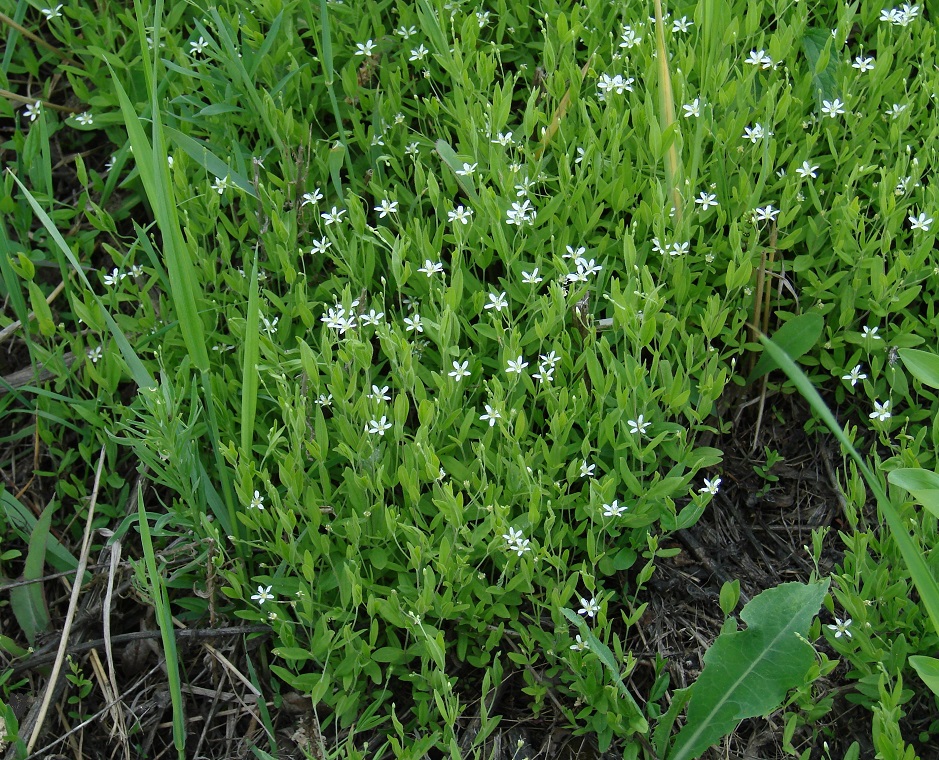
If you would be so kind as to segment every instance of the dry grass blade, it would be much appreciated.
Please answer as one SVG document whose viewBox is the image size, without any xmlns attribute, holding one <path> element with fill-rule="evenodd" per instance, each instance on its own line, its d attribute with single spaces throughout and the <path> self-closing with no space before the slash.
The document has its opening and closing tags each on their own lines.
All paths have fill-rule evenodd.
<svg viewBox="0 0 939 760">
<path fill-rule="evenodd" d="M 65 620 L 63 624 L 63 630 L 56 656 L 36 722 L 27 745 L 27 754 L 31 753 L 38 740 L 63 662 L 68 644 L 69 632 L 73 622 L 81 588 L 81 578 L 85 571 L 91 544 L 92 525 L 105 455 L 105 447 L 101 447 L 92 493 L 89 504 L 78 567 Z"/>
<path fill-rule="evenodd" d="M 663 135 L 675 122 L 674 98 L 671 86 L 667 52 L 665 44 L 664 24 L 661 0 L 655 0 L 656 35 L 657 55 L 659 75 L 660 116 L 662 120 L 662 131 Z M 672 199 L 676 224 L 681 224 L 682 211 L 680 189 L 678 183 L 678 151 L 673 140 L 665 155 L 666 179 Z"/>
</svg>

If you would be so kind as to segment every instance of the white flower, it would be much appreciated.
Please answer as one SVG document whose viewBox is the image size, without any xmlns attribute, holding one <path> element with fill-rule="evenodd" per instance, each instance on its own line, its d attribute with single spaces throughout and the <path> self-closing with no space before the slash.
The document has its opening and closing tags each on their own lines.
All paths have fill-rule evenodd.
<svg viewBox="0 0 939 760">
<path fill-rule="evenodd" d="M 598 273 L 602 270 L 602 266 L 595 263 L 595 259 L 591 258 L 588 262 L 585 258 L 579 258 L 575 261 L 579 275 L 590 276 Z"/>
<path fill-rule="evenodd" d="M 356 43 L 356 48 L 355 55 L 370 56 L 376 48 L 376 46 L 373 40 L 369 39 L 364 43 Z"/>
<path fill-rule="evenodd" d="M 548 354 L 538 356 L 542 361 L 548 364 L 553 368 L 560 361 L 560 357 L 557 355 L 556 351 L 552 350 Z"/>
<path fill-rule="evenodd" d="M 376 385 L 371 385 L 371 392 L 366 396 L 371 400 L 391 401 L 390 395 L 388 394 L 389 388 L 387 385 L 380 388 Z"/>
<path fill-rule="evenodd" d="M 443 266 L 442 262 L 434 262 L 428 259 L 426 259 L 423 266 L 417 270 L 418 272 L 425 273 L 428 278 L 432 276 L 435 273 L 439 273 L 443 272 Z"/>
<path fill-rule="evenodd" d="M 485 404 L 486 413 L 480 416 L 480 420 L 484 421 L 488 421 L 490 427 L 494 426 L 497 419 L 501 418 L 501 413 L 488 404 Z"/>
<path fill-rule="evenodd" d="M 212 189 L 216 191 L 220 195 L 224 194 L 228 187 L 228 178 L 227 176 L 224 178 L 216 178 L 212 184 Z"/>
<path fill-rule="evenodd" d="M 257 593 L 251 596 L 251 600 L 257 601 L 259 605 L 263 605 L 266 601 L 273 600 L 274 596 L 271 592 L 272 586 L 265 587 L 260 585 L 257 588 Z"/>
<path fill-rule="evenodd" d="M 123 277 L 123 276 L 117 268 L 113 268 L 110 274 L 106 274 L 103 279 L 104 285 L 110 287 L 119 284 Z"/>
<path fill-rule="evenodd" d="M 718 207 L 719 205 L 716 199 L 716 194 L 702 191 L 699 195 L 699 197 L 695 199 L 695 204 L 700 205 L 702 211 L 706 211 L 711 206 Z"/>
<path fill-rule="evenodd" d="M 452 362 L 453 370 L 447 375 L 454 378 L 456 382 L 460 382 L 463 377 L 467 377 L 471 374 L 468 369 L 468 361 L 464 361 L 461 363 L 454 361 Z"/>
<path fill-rule="evenodd" d="M 63 4 L 59 4 L 53 8 L 46 8 L 40 9 L 42 14 L 49 20 L 56 18 L 62 17 L 61 9 L 63 8 Z"/>
<path fill-rule="evenodd" d="M 454 209 L 448 212 L 448 220 L 453 223 L 458 222 L 462 223 L 464 225 L 468 224 L 469 221 L 473 214 L 472 209 L 466 209 L 463 205 L 459 205 Z"/>
<path fill-rule="evenodd" d="M 327 226 L 340 222 L 343 216 L 346 212 L 346 209 L 339 209 L 334 205 L 329 212 L 321 214 L 321 217 Z"/>
<path fill-rule="evenodd" d="M 321 394 L 315 399 L 315 403 L 322 407 L 326 407 L 330 406 L 333 398 L 332 394 Z"/>
<path fill-rule="evenodd" d="M 502 292 L 497 295 L 493 293 L 488 294 L 489 303 L 484 306 L 485 309 L 494 309 L 500 312 L 507 307 L 506 292 Z"/>
<path fill-rule="evenodd" d="M 686 16 L 683 16 L 679 19 L 673 20 L 672 32 L 680 32 L 684 33 L 689 31 L 691 25 L 693 25 L 693 21 L 689 20 Z"/>
<path fill-rule="evenodd" d="M 849 618 L 843 621 L 836 617 L 835 620 L 835 624 L 831 624 L 826 627 L 833 631 L 836 639 L 844 636 L 848 639 L 852 639 L 852 633 L 848 628 L 853 622 L 851 618 Z"/>
<path fill-rule="evenodd" d="M 627 423 L 630 427 L 630 433 L 642 436 L 651 424 L 652 423 L 644 420 L 644 416 L 641 414 L 634 420 L 628 420 Z"/>
<path fill-rule="evenodd" d="M 310 252 L 311 255 L 327 253 L 325 252 L 332 246 L 332 242 L 325 237 L 319 240 L 314 239 L 312 248 Z"/>
<path fill-rule="evenodd" d="M 543 383 L 550 383 L 553 377 L 554 367 L 545 363 L 541 363 L 539 366 L 539 372 L 533 373 L 532 377 Z"/>
<path fill-rule="evenodd" d="M 596 466 L 595 464 L 588 464 L 585 459 L 580 466 L 580 477 L 593 477 Z"/>
<path fill-rule="evenodd" d="M 190 54 L 193 55 L 202 54 L 207 46 L 208 44 L 204 37 L 200 36 L 197 41 L 190 41 Z"/>
<path fill-rule="evenodd" d="M 41 101 L 34 101 L 36 102 L 27 104 L 24 108 L 24 115 L 28 118 L 30 122 L 34 122 L 39 116 L 41 109 Z"/>
<path fill-rule="evenodd" d="M 908 108 L 908 104 L 893 104 L 884 114 L 893 118 L 896 119 Z"/>
<path fill-rule="evenodd" d="M 304 193 L 301 198 L 301 208 L 309 204 L 316 205 L 324 197 L 320 188 L 315 188 L 312 193 Z"/>
<path fill-rule="evenodd" d="M 561 258 L 567 259 L 573 258 L 576 262 L 576 259 L 582 257 L 586 252 L 586 248 L 581 246 L 576 249 L 569 245 L 567 245 L 566 248 L 567 253 L 563 254 Z"/>
<path fill-rule="evenodd" d="M 529 365 L 529 363 L 523 361 L 523 357 L 521 355 L 515 360 L 508 359 L 506 371 L 509 374 L 522 374 L 523 369 Z"/>
<path fill-rule="evenodd" d="M 817 178 L 817 171 L 820 166 L 811 164 L 808 160 L 805 160 L 800 167 L 796 168 L 795 172 L 804 178 Z"/>
<path fill-rule="evenodd" d="M 539 268 L 536 266 L 532 272 L 522 271 L 522 279 L 524 283 L 529 284 L 537 284 L 542 282 L 543 278 L 539 276 Z"/>
<path fill-rule="evenodd" d="M 578 610 L 578 614 L 593 618 L 600 609 L 599 604 L 595 598 L 588 599 L 581 597 L 580 600 L 581 608 Z"/>
<path fill-rule="evenodd" d="M 861 380 L 867 378 L 867 375 L 861 372 L 862 365 L 858 364 L 847 374 L 841 377 L 842 379 L 850 382 L 853 388 Z"/>
<path fill-rule="evenodd" d="M 87 352 L 88 359 L 89 357 L 93 363 L 97 363 L 101 359 L 103 355 L 103 350 L 100 345 L 92 349 Z"/>
<path fill-rule="evenodd" d="M 772 204 L 768 204 L 767 206 L 754 209 L 754 217 L 755 221 L 771 221 L 775 220 L 781 210 L 774 208 Z"/>
<path fill-rule="evenodd" d="M 690 248 L 690 242 L 686 241 L 687 242 L 680 243 L 676 242 L 672 243 L 668 250 L 669 256 L 678 256 L 686 254 Z"/>
<path fill-rule="evenodd" d="M 765 136 L 764 128 L 758 123 L 751 127 L 746 127 L 742 137 L 754 144 L 756 143 Z"/>
<path fill-rule="evenodd" d="M 369 421 L 366 426 L 366 432 L 371 435 L 378 434 L 379 436 L 383 436 L 386 430 L 390 429 L 393 426 L 387 420 L 387 416 L 383 414 L 380 419 L 375 420 L 375 419 Z"/>
<path fill-rule="evenodd" d="M 722 478 L 718 477 L 712 481 L 706 478 L 704 480 L 704 486 L 698 491 L 701 493 L 708 493 L 715 496 L 718 493 Z"/>
<path fill-rule="evenodd" d="M 770 56 L 766 54 L 765 50 L 752 50 L 744 62 L 748 64 L 759 66 L 764 69 L 768 69 L 773 67 L 773 62 Z"/>
<path fill-rule="evenodd" d="M 908 220 L 910 222 L 912 230 L 917 230 L 928 231 L 930 226 L 934 220 L 926 215 L 928 214 L 922 212 L 917 216 L 910 216 Z"/>
<path fill-rule="evenodd" d="M 423 334 L 423 327 L 420 316 L 414 313 L 413 317 L 405 317 L 404 322 L 406 326 L 406 331 L 409 332 L 416 331 Z"/>
<path fill-rule="evenodd" d="M 364 314 L 360 317 L 362 325 L 378 325 L 384 316 L 384 312 L 377 312 L 371 308 L 368 314 Z"/>
<path fill-rule="evenodd" d="M 93 113 L 86 111 L 76 116 L 76 122 L 82 126 L 89 126 L 93 124 Z"/>
<path fill-rule="evenodd" d="M 501 536 L 506 542 L 506 549 L 509 551 L 515 551 L 520 558 L 525 552 L 530 551 L 530 540 L 524 537 L 523 532 L 519 529 L 509 528 L 507 533 Z"/>
<path fill-rule="evenodd" d="M 497 137 L 491 140 L 491 143 L 496 144 L 503 146 L 508 146 L 513 144 L 513 133 L 511 131 L 504 133 L 498 133 Z"/>
<path fill-rule="evenodd" d="M 587 643 L 583 641 L 581 635 L 577 634 L 575 639 L 575 643 L 570 646 L 570 649 L 576 651 L 582 651 L 588 649 Z"/>
<path fill-rule="evenodd" d="M 409 143 L 405 150 L 405 154 L 415 158 L 419 155 L 419 143 L 416 141 Z"/>
<path fill-rule="evenodd" d="M 429 52 L 427 48 L 422 44 L 417 48 L 410 50 L 410 55 L 409 60 L 413 62 L 418 61 L 422 61 L 426 57 Z"/>
<path fill-rule="evenodd" d="M 471 163 L 464 162 L 462 165 L 462 169 L 456 170 L 456 174 L 459 176 L 472 176 L 475 172 L 478 165 L 477 163 Z"/>
<path fill-rule="evenodd" d="M 862 73 L 873 70 L 874 66 L 874 57 L 865 57 L 858 54 L 855 59 L 852 67 L 859 70 Z"/>
<path fill-rule="evenodd" d="M 689 104 L 684 104 L 682 107 L 684 114 L 683 114 L 685 118 L 696 118 L 700 117 L 700 98 L 696 98 Z"/>
<path fill-rule="evenodd" d="M 264 511 L 265 510 L 263 497 L 259 491 L 255 489 L 253 497 L 248 506 L 249 509 L 256 509 L 260 511 Z"/>
<path fill-rule="evenodd" d="M 628 509 L 628 505 L 620 505 L 616 499 L 610 504 L 603 504 L 603 517 L 618 517 L 623 515 Z"/>
<path fill-rule="evenodd" d="M 398 202 L 394 200 L 383 199 L 379 206 L 374 207 L 374 210 L 379 213 L 379 218 L 384 218 L 390 214 L 398 212 Z"/>
<path fill-rule="evenodd" d="M 402 26 L 395 30 L 395 33 L 402 37 L 403 39 L 407 40 L 412 36 L 417 33 L 417 28 L 413 25 L 410 27 L 406 27 L 402 25 Z"/>
<path fill-rule="evenodd" d="M 874 403 L 874 411 L 869 414 L 870 418 L 880 421 L 884 421 L 891 417 L 890 406 L 890 401 L 888 400 L 882 404 L 875 400 Z"/>
<path fill-rule="evenodd" d="M 835 98 L 833 101 L 823 100 L 822 113 L 832 118 L 845 113 L 844 104 L 839 98 Z"/>
<path fill-rule="evenodd" d="M 867 338 L 874 340 L 881 340 L 882 338 L 878 335 L 879 327 L 876 326 L 872 328 L 865 326 L 862 329 L 862 337 L 866 339 Z"/>
<path fill-rule="evenodd" d="M 625 49 L 630 49 L 641 43 L 642 37 L 637 35 L 633 29 L 629 26 L 624 26 L 619 47 Z"/>
</svg>

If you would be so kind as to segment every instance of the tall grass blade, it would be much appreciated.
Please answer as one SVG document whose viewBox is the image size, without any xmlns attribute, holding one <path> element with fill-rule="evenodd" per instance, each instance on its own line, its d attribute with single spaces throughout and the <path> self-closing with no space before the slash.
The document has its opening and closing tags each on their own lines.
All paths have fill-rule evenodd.
<svg viewBox="0 0 939 760">
<path fill-rule="evenodd" d="M 250 458 L 253 444 L 253 435 L 257 403 L 257 395 L 259 382 L 258 371 L 260 332 L 260 317 L 258 283 L 258 248 L 256 244 L 254 252 L 254 260 L 252 266 L 245 329 L 242 382 L 241 429 L 241 448 L 243 456 Z"/>
</svg>

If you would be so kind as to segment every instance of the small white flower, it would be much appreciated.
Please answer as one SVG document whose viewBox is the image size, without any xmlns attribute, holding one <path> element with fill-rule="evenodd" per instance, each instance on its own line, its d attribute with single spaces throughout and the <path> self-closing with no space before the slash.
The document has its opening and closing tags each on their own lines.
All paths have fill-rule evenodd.
<svg viewBox="0 0 939 760">
<path fill-rule="evenodd" d="M 822 113 L 832 118 L 845 113 L 844 104 L 839 98 L 835 98 L 833 101 L 823 100 Z"/>
<path fill-rule="evenodd" d="M 773 67 L 773 62 L 770 56 L 766 54 L 765 50 L 759 49 L 761 50 L 752 50 L 749 55 L 744 61 L 745 63 L 761 67 L 763 69 L 768 69 Z"/>
<path fill-rule="evenodd" d="M 319 240 L 314 239 L 312 248 L 310 252 L 311 255 L 324 254 L 332 246 L 332 242 L 327 238 L 325 237 Z"/>
<path fill-rule="evenodd" d="M 588 649 L 587 643 L 583 641 L 581 635 L 577 634 L 575 638 L 575 643 L 570 646 L 570 649 L 576 651 L 582 651 Z"/>
<path fill-rule="evenodd" d="M 848 628 L 853 622 L 851 618 L 849 618 L 843 621 L 836 617 L 835 620 L 835 624 L 831 624 L 826 627 L 833 631 L 836 639 L 844 636 L 848 639 L 852 639 L 852 633 Z"/>
<path fill-rule="evenodd" d="M 103 350 L 100 345 L 93 348 L 95 349 L 88 350 L 87 355 L 93 363 L 97 363 L 101 359 L 103 355 Z"/>
<path fill-rule="evenodd" d="M 384 218 L 390 214 L 398 212 L 398 202 L 394 200 L 383 199 L 379 206 L 374 207 L 374 210 L 379 213 L 379 218 Z"/>
<path fill-rule="evenodd" d="M 861 55 L 857 55 L 852 65 L 852 67 L 858 70 L 862 73 L 873 70 L 875 61 L 873 57 L 865 57 Z"/>
<path fill-rule="evenodd" d="M 41 101 L 34 101 L 36 102 L 27 104 L 24 108 L 24 115 L 28 118 L 30 122 L 34 122 L 38 117 L 41 111 Z"/>
<path fill-rule="evenodd" d="M 910 222 L 912 230 L 921 230 L 925 232 L 929 230 L 930 226 L 934 220 L 925 213 L 921 212 L 918 216 L 910 216 L 908 220 Z"/>
<path fill-rule="evenodd" d="M 540 355 L 539 357 L 544 363 L 549 364 L 553 368 L 560 361 L 560 357 L 557 355 L 556 351 L 552 350 L 548 354 L 544 355 Z"/>
<path fill-rule="evenodd" d="M 117 268 L 113 268 L 111 273 L 104 276 L 103 281 L 105 286 L 113 286 L 120 283 L 124 276 Z"/>
<path fill-rule="evenodd" d="M 42 14 L 49 20 L 56 18 L 62 17 L 61 9 L 63 8 L 63 4 L 59 4 L 53 8 L 46 8 L 40 9 Z"/>
<path fill-rule="evenodd" d="M 324 196 L 320 188 L 315 188 L 313 192 L 304 193 L 301 198 L 301 208 L 309 204 L 317 205 L 319 201 L 323 199 Z"/>
<path fill-rule="evenodd" d="M 385 414 L 379 419 L 375 420 L 375 419 L 369 421 L 366 426 L 365 430 L 370 435 L 375 435 L 384 436 L 385 432 L 393 426 L 388 422 Z"/>
<path fill-rule="evenodd" d="M 405 154 L 415 158 L 419 156 L 419 143 L 416 141 L 409 143 L 405 150 Z"/>
<path fill-rule="evenodd" d="M 327 407 L 331 406 L 332 401 L 333 397 L 332 394 L 321 394 L 315 399 L 315 403 L 322 407 Z"/>
<path fill-rule="evenodd" d="M 630 427 L 630 433 L 642 436 L 651 424 L 651 422 L 644 420 L 644 416 L 641 414 L 634 420 L 628 420 L 627 423 Z"/>
<path fill-rule="evenodd" d="M 228 187 L 228 178 L 227 176 L 224 178 L 216 178 L 212 184 L 212 189 L 216 191 L 220 195 L 224 194 Z"/>
<path fill-rule="evenodd" d="M 458 176 L 472 176 L 475 172 L 478 165 L 477 163 L 471 163 L 464 162 L 461 169 L 455 171 Z"/>
<path fill-rule="evenodd" d="M 628 509 L 628 505 L 620 505 L 618 500 L 613 500 L 613 502 L 609 504 L 603 504 L 603 517 L 618 517 L 623 515 Z"/>
<path fill-rule="evenodd" d="M 680 243 L 676 242 L 672 243 L 668 250 L 669 256 L 680 256 L 688 253 L 690 246 L 690 242 L 686 241 L 687 242 Z"/>
<path fill-rule="evenodd" d="M 370 39 L 363 43 L 356 43 L 356 50 L 354 54 L 358 56 L 371 56 L 376 47 L 374 40 Z"/>
<path fill-rule="evenodd" d="M 908 108 L 908 104 L 898 104 L 894 103 L 885 113 L 885 115 L 889 116 L 895 120 Z"/>
<path fill-rule="evenodd" d="M 684 33 L 688 32 L 694 21 L 689 20 L 686 16 L 683 16 L 679 19 L 673 20 L 672 32 L 679 32 Z"/>
<path fill-rule="evenodd" d="M 405 40 L 409 39 L 412 36 L 417 33 L 417 28 L 413 25 L 410 27 L 406 27 L 402 25 L 402 26 L 395 30 L 395 33 L 400 36 Z"/>
<path fill-rule="evenodd" d="M 79 125 L 84 126 L 89 126 L 93 124 L 93 113 L 86 111 L 76 116 L 76 121 Z"/>
<path fill-rule="evenodd" d="M 588 464 L 585 459 L 580 466 L 580 477 L 593 477 L 596 466 L 595 464 Z"/>
<path fill-rule="evenodd" d="M 340 222 L 343 216 L 346 212 L 346 209 L 339 209 L 334 205 L 329 212 L 321 214 L 321 217 L 327 226 Z"/>
<path fill-rule="evenodd" d="M 875 400 L 874 403 L 874 411 L 869 414 L 870 418 L 880 421 L 884 421 L 891 417 L 890 406 L 890 401 L 888 400 L 882 404 Z"/>
<path fill-rule="evenodd" d="M 562 259 L 573 259 L 576 261 L 577 258 L 581 258 L 586 252 L 586 247 L 579 247 L 575 249 L 572 246 L 568 245 L 566 247 L 566 253 L 562 255 Z"/>
<path fill-rule="evenodd" d="M 448 212 L 448 220 L 452 223 L 459 222 L 466 226 L 473 214 L 472 209 L 466 209 L 463 205 L 459 205 L 454 209 Z"/>
<path fill-rule="evenodd" d="M 716 199 L 716 194 L 704 192 L 699 193 L 699 197 L 695 199 L 695 203 L 701 207 L 701 211 L 705 211 L 712 206 L 718 208 L 719 204 Z"/>
<path fill-rule="evenodd" d="M 881 340 L 882 338 L 878 335 L 879 327 L 876 326 L 872 328 L 865 325 L 862 329 L 862 337 L 866 339 L 868 338 L 874 340 Z"/>
<path fill-rule="evenodd" d="M 847 374 L 841 377 L 842 379 L 850 382 L 853 388 L 861 380 L 866 379 L 867 375 L 861 372 L 862 365 L 858 364 Z"/>
<path fill-rule="evenodd" d="M 795 172 L 804 178 L 817 178 L 817 170 L 819 169 L 819 165 L 812 165 L 809 160 L 805 160 L 800 167 L 796 168 Z"/>
<path fill-rule="evenodd" d="M 765 136 L 765 131 L 761 124 L 757 123 L 752 128 L 748 126 L 744 131 L 743 138 L 749 140 L 753 145 Z"/>
<path fill-rule="evenodd" d="M 588 599 L 581 597 L 580 600 L 581 607 L 578 611 L 578 614 L 593 618 L 600 609 L 600 605 L 595 598 Z"/>
<path fill-rule="evenodd" d="M 518 356 L 518 358 L 514 360 L 508 359 L 506 371 L 509 374 L 522 374 L 523 369 L 529 365 L 529 362 L 524 362 L 522 356 Z"/>
<path fill-rule="evenodd" d="M 781 210 L 774 208 L 772 204 L 768 204 L 767 206 L 754 209 L 754 217 L 755 221 L 771 221 L 775 220 Z"/>
<path fill-rule="evenodd" d="M 700 107 L 701 105 L 700 98 L 696 98 L 689 104 L 684 104 L 682 108 L 684 112 L 683 116 L 686 118 L 696 118 L 700 117 Z"/>
<path fill-rule="evenodd" d="M 468 369 L 468 361 L 464 361 L 460 363 L 452 361 L 453 370 L 448 373 L 448 376 L 454 378 L 456 382 L 460 382 L 462 378 L 467 377 L 471 374 Z"/>
<path fill-rule="evenodd" d="M 641 43 L 642 37 L 637 35 L 635 31 L 629 26 L 624 26 L 619 47 L 625 49 L 630 49 Z"/>
<path fill-rule="evenodd" d="M 442 262 L 434 262 L 428 259 L 426 259 L 423 266 L 416 271 L 426 274 L 425 275 L 429 278 L 436 273 L 441 273 L 444 271 Z"/>
<path fill-rule="evenodd" d="M 522 271 L 522 279 L 524 283 L 529 284 L 537 284 L 542 282 L 543 278 L 539 276 L 539 268 L 536 266 L 532 272 Z"/>
<path fill-rule="evenodd" d="M 513 133 L 510 131 L 505 133 L 498 133 L 497 137 L 491 140 L 491 144 L 497 144 L 505 147 L 513 144 Z"/>
<path fill-rule="evenodd" d="M 502 292 L 497 295 L 493 293 L 488 294 L 489 303 L 485 304 L 484 308 L 488 310 L 493 309 L 500 312 L 507 307 L 506 292 Z"/>
<path fill-rule="evenodd" d="M 389 388 L 387 385 L 380 388 L 376 385 L 371 385 L 371 392 L 366 396 L 371 400 L 390 401 Z"/>
<path fill-rule="evenodd" d="M 488 404 L 484 404 L 486 411 L 479 419 L 488 422 L 490 427 L 494 426 L 497 419 L 501 419 L 501 413 Z"/>
<path fill-rule="evenodd" d="M 422 43 L 418 48 L 411 49 L 410 54 L 409 61 L 415 62 L 424 60 L 424 58 L 428 55 L 429 51 Z"/>
<path fill-rule="evenodd" d="M 413 317 L 405 317 L 404 322 L 406 326 L 406 331 L 409 332 L 415 331 L 423 334 L 423 327 L 420 316 L 414 313 Z"/>
<path fill-rule="evenodd" d="M 255 489 L 253 497 L 250 502 L 248 506 L 249 509 L 256 509 L 260 511 L 264 511 L 264 501 L 263 497 L 259 491 Z"/>
<path fill-rule="evenodd" d="M 370 309 L 368 313 L 361 315 L 360 319 L 362 325 L 379 325 L 384 316 L 384 312 L 376 312 L 375 309 Z"/>
<path fill-rule="evenodd" d="M 722 478 L 718 477 L 712 481 L 706 478 L 704 480 L 704 486 L 698 490 L 703 493 L 708 493 L 715 496 L 718 493 Z"/>
<path fill-rule="evenodd" d="M 208 43 L 201 35 L 197 41 L 190 41 L 190 55 L 197 55 L 203 53 L 208 44 Z"/>
<path fill-rule="evenodd" d="M 256 601 L 259 605 L 263 605 L 266 601 L 273 600 L 274 596 L 271 592 L 272 586 L 265 587 L 260 585 L 257 588 L 257 593 L 251 596 L 251 600 Z"/>
</svg>

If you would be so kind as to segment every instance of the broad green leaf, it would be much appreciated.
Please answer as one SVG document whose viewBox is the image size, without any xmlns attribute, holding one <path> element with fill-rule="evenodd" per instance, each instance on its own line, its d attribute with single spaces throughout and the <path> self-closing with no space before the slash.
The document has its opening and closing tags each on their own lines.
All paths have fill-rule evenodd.
<svg viewBox="0 0 939 760">
<path fill-rule="evenodd" d="M 910 492 L 914 498 L 935 516 L 939 518 L 939 473 L 917 468 L 903 468 L 888 472 L 888 481 L 892 484 L 900 487 Z"/>
<path fill-rule="evenodd" d="M 462 168 L 462 163 L 453 149 L 446 141 L 441 139 L 436 142 L 435 147 L 436 151 L 443 161 L 454 173 L 455 178 L 463 191 L 473 201 L 474 205 L 478 205 L 479 197 L 472 181 L 465 176 L 458 173 Z"/>
<path fill-rule="evenodd" d="M 909 657 L 909 661 L 923 681 L 935 695 L 939 696 L 939 659 L 917 655 Z"/>
<path fill-rule="evenodd" d="M 34 644 L 38 634 L 46 630 L 50 623 L 50 619 L 43 592 L 42 583 L 37 580 L 43 576 L 49 531 L 54 504 L 50 503 L 36 522 L 29 538 L 29 547 L 23 573 L 23 581 L 38 581 L 10 588 L 10 603 L 16 620 L 30 645 Z"/>
<path fill-rule="evenodd" d="M 899 356 L 909 372 L 923 383 L 934 388 L 939 388 L 939 355 L 929 352 L 913 349 L 905 348 L 899 350 Z"/>
<path fill-rule="evenodd" d="M 767 714 L 780 705 L 789 690 L 802 684 L 814 658 L 813 647 L 805 641 L 812 620 L 818 612 L 829 585 L 827 580 L 810 584 L 788 583 L 766 590 L 748 603 L 741 612 L 741 618 L 748 626 L 746 630 L 721 634 L 705 655 L 705 668 L 693 686 L 685 726 L 679 733 L 669 759 L 674 760 L 697 757 L 706 749 L 734 730 L 744 718 Z"/>
<path fill-rule="evenodd" d="M 772 337 L 775 343 L 785 351 L 793 359 L 797 359 L 811 349 L 816 343 L 822 332 L 824 320 L 820 314 L 812 312 L 797 316 L 785 323 Z M 747 379 L 747 383 L 751 383 L 763 375 L 779 367 L 778 363 L 774 360 L 771 354 L 764 352 Z"/>
<path fill-rule="evenodd" d="M 22 504 L 8 491 L 0 486 L 0 508 L 5 516 L 6 521 L 24 543 L 29 543 L 30 537 L 35 528 L 37 520 L 30 510 Z M 56 538 L 53 534 L 47 534 L 46 559 L 54 569 L 61 572 L 74 571 L 78 565 L 78 561 Z M 86 572 L 82 583 L 90 582 L 91 574 Z"/>
<path fill-rule="evenodd" d="M 840 60 L 835 50 L 830 31 L 826 28 L 808 28 L 805 32 L 802 41 L 803 52 L 813 73 L 812 77 L 813 93 L 818 92 L 822 100 L 832 100 L 839 95 L 836 78 Z"/>
</svg>

